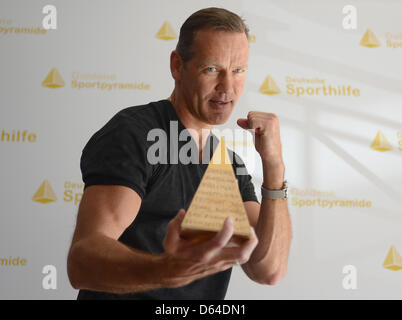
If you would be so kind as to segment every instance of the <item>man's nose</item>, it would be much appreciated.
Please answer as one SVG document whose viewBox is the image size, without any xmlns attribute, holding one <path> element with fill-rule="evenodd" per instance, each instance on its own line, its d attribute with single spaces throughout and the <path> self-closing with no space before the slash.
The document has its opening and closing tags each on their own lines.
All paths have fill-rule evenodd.
<svg viewBox="0 0 402 320">
<path fill-rule="evenodd" d="M 216 89 L 219 93 L 223 93 L 227 95 L 229 95 L 233 93 L 233 77 L 231 73 L 229 72 L 222 72 L 219 76 L 219 81 L 216 87 Z"/>
</svg>

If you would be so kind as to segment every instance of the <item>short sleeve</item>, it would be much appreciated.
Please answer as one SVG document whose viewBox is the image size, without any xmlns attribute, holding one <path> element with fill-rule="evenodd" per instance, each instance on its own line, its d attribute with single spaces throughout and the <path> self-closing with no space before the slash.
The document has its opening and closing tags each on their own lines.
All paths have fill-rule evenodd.
<svg viewBox="0 0 402 320">
<path fill-rule="evenodd" d="M 145 195 L 148 182 L 152 174 L 152 166 L 147 160 L 147 143 L 145 130 L 142 129 L 139 123 L 133 123 L 117 114 L 102 128 L 92 136 L 82 151 L 80 165 L 85 188 L 92 185 L 120 185 L 128 187 L 136 191 L 142 199 Z"/>
<path fill-rule="evenodd" d="M 258 200 L 255 193 L 255 189 L 253 184 L 251 175 L 249 175 L 246 167 L 244 163 L 240 157 L 235 153 L 234 152 L 233 161 L 233 165 L 235 172 L 236 177 L 238 180 L 239 188 L 242 198 L 243 202 L 248 201 L 253 201 L 258 202 Z"/>
</svg>

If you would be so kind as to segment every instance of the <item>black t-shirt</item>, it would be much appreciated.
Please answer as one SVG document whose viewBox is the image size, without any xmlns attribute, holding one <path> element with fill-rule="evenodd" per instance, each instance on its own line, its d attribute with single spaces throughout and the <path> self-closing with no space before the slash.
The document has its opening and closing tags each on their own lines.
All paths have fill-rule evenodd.
<svg viewBox="0 0 402 320">
<path fill-rule="evenodd" d="M 125 108 L 119 112 L 97 132 L 91 138 L 83 149 L 81 160 L 82 177 L 85 184 L 85 188 L 91 185 L 121 185 L 134 189 L 142 199 L 141 206 L 137 215 L 133 222 L 123 233 L 118 240 L 128 246 L 154 254 L 158 254 L 164 252 L 162 244 L 169 221 L 176 216 L 181 207 L 187 210 L 204 173 L 208 165 L 203 161 L 196 163 L 184 164 L 174 156 L 175 152 L 171 152 L 171 138 L 175 137 L 179 149 L 187 143 L 195 143 L 190 135 L 187 141 L 177 141 L 175 130 L 179 133 L 186 129 L 179 119 L 171 103 L 167 99 L 145 105 Z M 202 278 L 180 288 L 165 288 L 130 294 L 114 294 L 84 290 L 80 291 L 77 299 L 224 299 L 231 273 L 231 269 Z M 257 201 L 250 175 L 244 173 L 245 167 L 242 160 L 228 148 L 230 159 L 234 160 L 233 165 L 243 201 Z M 149 132 L 154 129 L 160 129 L 166 132 L 168 146 L 165 150 L 167 162 L 152 164 L 155 160 L 149 161 L 147 157 L 149 148 L 156 143 L 157 139 L 147 139 Z M 206 146 L 210 146 L 209 160 L 218 142 L 217 137 L 212 134 L 208 137 Z M 237 176 L 235 168 L 242 168 L 243 174 Z"/>
</svg>

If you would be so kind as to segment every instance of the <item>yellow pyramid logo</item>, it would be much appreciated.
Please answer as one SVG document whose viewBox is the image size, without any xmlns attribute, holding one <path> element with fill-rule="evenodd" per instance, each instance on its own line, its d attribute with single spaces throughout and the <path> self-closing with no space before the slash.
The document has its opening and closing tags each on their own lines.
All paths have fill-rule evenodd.
<svg viewBox="0 0 402 320">
<path fill-rule="evenodd" d="M 371 149 L 382 152 L 387 151 L 389 151 L 393 149 L 392 145 L 389 142 L 386 138 L 381 131 L 378 131 L 376 136 L 372 142 L 370 148 L 371 146 Z"/>
<path fill-rule="evenodd" d="M 57 200 L 57 197 L 52 188 L 48 180 L 44 180 L 41 185 L 33 196 L 32 200 L 37 202 L 44 203 L 52 202 Z"/>
<path fill-rule="evenodd" d="M 42 83 L 43 86 L 50 88 L 57 88 L 62 87 L 65 85 L 64 81 L 59 72 L 56 68 L 53 68 L 49 73 Z"/>
<path fill-rule="evenodd" d="M 271 95 L 275 94 L 279 94 L 281 91 L 271 76 L 268 75 L 265 79 L 263 83 L 259 89 L 259 92 L 263 94 Z"/>
<path fill-rule="evenodd" d="M 373 32 L 369 29 L 367 29 L 360 42 L 360 45 L 363 46 L 371 48 L 380 46 L 380 42 L 379 41 Z"/>
<path fill-rule="evenodd" d="M 383 266 L 384 268 L 396 271 L 402 269 L 402 258 L 399 254 L 394 246 L 392 245 L 384 261 Z"/>
<path fill-rule="evenodd" d="M 157 38 L 163 40 L 172 40 L 177 38 L 177 35 L 170 24 L 166 20 L 155 36 Z"/>
<path fill-rule="evenodd" d="M 251 230 L 247 214 L 245 210 L 244 206 L 232 165 L 230 161 L 224 138 L 223 137 L 217 147 L 207 168 L 183 220 L 181 227 L 181 237 L 198 241 L 212 237 L 217 231 L 221 230 L 226 217 L 231 216 L 234 223 L 234 235 L 244 238 L 249 238 Z"/>
</svg>

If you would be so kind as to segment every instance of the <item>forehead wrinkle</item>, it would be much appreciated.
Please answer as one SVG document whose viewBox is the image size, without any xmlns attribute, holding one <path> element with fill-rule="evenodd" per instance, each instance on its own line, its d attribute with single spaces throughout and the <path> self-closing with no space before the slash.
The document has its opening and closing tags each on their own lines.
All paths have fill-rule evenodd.
<svg viewBox="0 0 402 320">
<path fill-rule="evenodd" d="M 210 32 L 208 35 L 208 30 L 199 30 L 196 34 L 194 40 L 193 47 L 196 52 L 196 54 L 201 62 L 197 64 L 198 66 L 209 65 L 213 65 L 223 67 L 222 62 L 218 61 L 221 52 L 225 52 L 224 58 L 230 61 L 237 60 L 238 64 L 238 67 L 247 67 L 248 59 L 248 55 L 249 45 L 248 41 L 245 42 L 247 47 L 247 59 L 246 64 L 240 60 L 244 57 L 238 54 L 244 49 L 241 45 L 239 40 L 233 41 L 228 41 L 229 39 L 224 35 L 231 34 L 223 31 L 215 31 L 211 34 Z M 222 41 L 218 41 L 223 38 L 225 39 Z M 234 63 L 230 64 L 234 66 Z M 222 38 L 219 36 L 223 36 Z"/>
</svg>

